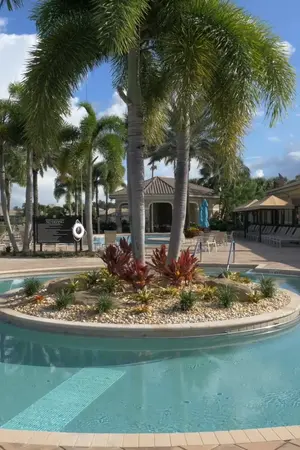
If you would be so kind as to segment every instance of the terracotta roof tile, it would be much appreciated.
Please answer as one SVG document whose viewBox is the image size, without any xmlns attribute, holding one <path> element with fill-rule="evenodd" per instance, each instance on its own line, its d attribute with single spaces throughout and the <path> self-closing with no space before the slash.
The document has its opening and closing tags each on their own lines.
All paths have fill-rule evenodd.
<svg viewBox="0 0 300 450">
<path fill-rule="evenodd" d="M 153 179 L 149 179 L 144 181 L 144 193 L 147 195 L 174 195 L 175 189 L 175 179 L 167 177 L 154 177 Z M 215 195 L 213 190 L 197 185 L 198 184 L 189 183 L 190 189 L 190 196 L 197 196 L 201 195 L 206 196 L 210 196 Z M 127 189 L 125 188 L 118 191 L 111 195 L 112 198 L 122 195 L 127 195 Z"/>
</svg>

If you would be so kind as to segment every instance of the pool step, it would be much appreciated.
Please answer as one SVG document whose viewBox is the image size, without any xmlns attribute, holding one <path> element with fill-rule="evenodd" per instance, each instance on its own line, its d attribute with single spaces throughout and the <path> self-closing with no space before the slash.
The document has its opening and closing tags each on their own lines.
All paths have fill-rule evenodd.
<svg viewBox="0 0 300 450">
<path fill-rule="evenodd" d="M 1 428 L 26 430 L 47 431 L 62 431 L 66 425 L 76 418 L 80 413 L 122 377 L 126 373 L 119 370 L 104 368 L 84 368 L 77 372 L 58 386 L 7 422 L 1 426 Z"/>
</svg>

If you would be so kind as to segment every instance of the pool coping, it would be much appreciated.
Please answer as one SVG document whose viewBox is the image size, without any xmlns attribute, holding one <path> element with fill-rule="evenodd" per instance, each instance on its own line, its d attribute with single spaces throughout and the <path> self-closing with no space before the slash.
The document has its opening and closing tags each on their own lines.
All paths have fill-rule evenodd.
<svg viewBox="0 0 300 450">
<path fill-rule="evenodd" d="M 279 427 L 237 430 L 204 432 L 178 433 L 133 433 L 129 434 L 117 433 L 75 433 L 16 430 L 0 429 L 0 442 L 7 444 L 18 444 L 38 446 L 43 445 L 50 449 L 53 446 L 66 446 L 74 448 L 123 448 L 143 448 L 180 447 L 184 449 L 190 449 L 203 448 L 210 449 L 224 445 L 229 445 L 254 443 L 275 442 L 282 445 L 286 442 L 300 439 L 300 426 L 295 425 Z"/>
</svg>

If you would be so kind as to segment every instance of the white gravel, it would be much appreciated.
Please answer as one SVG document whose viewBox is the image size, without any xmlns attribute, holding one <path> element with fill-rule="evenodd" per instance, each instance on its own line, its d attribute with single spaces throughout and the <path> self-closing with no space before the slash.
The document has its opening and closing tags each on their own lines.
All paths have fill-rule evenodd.
<svg viewBox="0 0 300 450">
<path fill-rule="evenodd" d="M 8 306 L 26 314 L 52 319 L 58 319 L 70 321 L 92 322 L 122 324 L 168 324 L 191 323 L 239 318 L 252 316 L 281 309 L 289 303 L 290 297 L 282 291 L 278 290 L 274 298 L 270 299 L 262 299 L 258 303 L 240 302 L 233 303 L 230 308 L 224 308 L 219 305 L 217 301 L 208 302 L 198 301 L 190 311 L 183 312 L 178 309 L 178 299 L 170 298 L 161 298 L 150 302 L 149 309 L 147 313 L 136 313 L 136 309 L 141 305 L 124 294 L 119 294 L 115 296 L 119 303 L 117 307 L 107 313 L 102 314 L 98 314 L 94 306 L 78 305 L 72 305 L 61 311 L 56 309 L 53 296 L 48 295 L 44 290 L 41 294 L 45 296 L 42 302 L 38 302 L 33 299 L 24 299 L 23 295 L 13 296 Z"/>
</svg>

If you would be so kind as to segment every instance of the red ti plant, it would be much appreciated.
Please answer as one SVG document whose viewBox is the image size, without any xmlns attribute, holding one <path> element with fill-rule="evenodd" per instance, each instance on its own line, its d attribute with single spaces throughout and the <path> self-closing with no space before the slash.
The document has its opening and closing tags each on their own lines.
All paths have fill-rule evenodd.
<svg viewBox="0 0 300 450">
<path fill-rule="evenodd" d="M 129 262 L 131 258 L 131 252 L 124 252 L 121 247 L 113 244 L 109 244 L 106 248 L 101 258 L 105 263 L 107 265 L 107 269 L 110 273 L 114 275 L 121 276 L 123 272 L 124 268 Z"/>
<path fill-rule="evenodd" d="M 171 264 L 166 264 L 167 257 L 166 250 L 165 246 L 162 245 L 159 251 L 157 248 L 153 253 L 152 260 L 152 267 L 159 273 L 170 280 L 171 284 L 178 286 L 183 283 L 187 284 L 192 281 L 196 271 L 197 265 L 198 260 L 191 254 L 189 249 L 181 251 L 180 257 L 176 260 L 172 260 Z"/>
<path fill-rule="evenodd" d="M 132 284 L 133 288 L 136 290 L 141 290 L 149 285 L 154 275 L 150 273 L 150 267 L 148 264 L 144 264 L 139 261 L 132 260 L 123 268 L 123 272 L 121 276 L 124 280 Z"/>
<path fill-rule="evenodd" d="M 163 244 L 159 249 L 157 248 L 154 250 L 151 259 L 152 263 L 151 265 L 154 269 L 156 271 L 161 274 L 163 274 L 166 266 L 167 260 L 167 248 L 165 244 Z"/>
<path fill-rule="evenodd" d="M 122 238 L 121 238 L 119 242 L 119 246 L 124 253 L 128 254 L 132 254 L 132 244 L 128 242 L 128 240 L 124 237 Z"/>
</svg>

